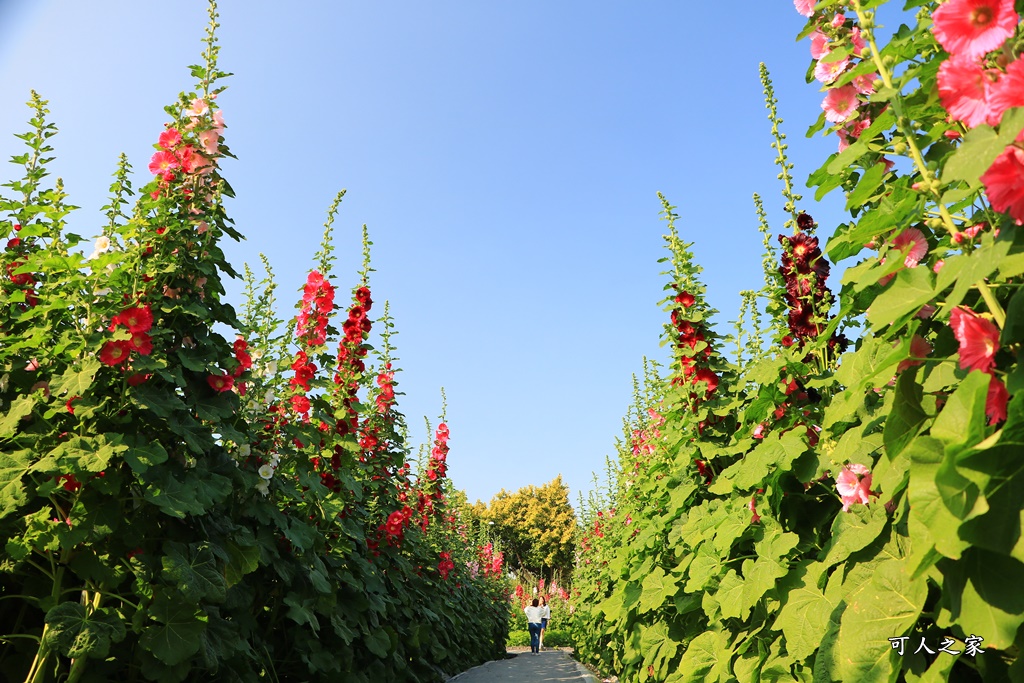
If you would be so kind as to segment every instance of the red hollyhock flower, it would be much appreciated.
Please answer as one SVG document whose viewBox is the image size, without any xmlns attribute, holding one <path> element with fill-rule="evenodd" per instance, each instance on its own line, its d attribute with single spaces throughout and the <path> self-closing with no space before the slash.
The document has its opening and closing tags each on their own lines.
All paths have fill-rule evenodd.
<svg viewBox="0 0 1024 683">
<path fill-rule="evenodd" d="M 1007 419 L 1007 405 L 1009 398 L 1008 392 L 1004 383 L 995 376 L 991 376 L 987 394 L 985 410 L 989 419 L 988 423 L 992 426 Z"/>
<path fill-rule="evenodd" d="M 291 403 L 294 410 L 300 413 L 308 413 L 311 407 L 309 399 L 305 396 L 301 395 L 296 395 L 291 398 Z"/>
<path fill-rule="evenodd" d="M 1007 109 L 1024 106 L 1024 59 L 1019 58 L 1006 67 L 1006 73 L 999 78 L 991 87 L 989 95 L 989 103 L 990 109 L 987 124 L 996 125 L 1000 122 L 1002 115 Z"/>
<path fill-rule="evenodd" d="M 394 511 L 389 515 L 385 524 L 385 530 L 389 535 L 397 538 L 402 536 L 403 530 L 405 519 L 400 511 Z"/>
<path fill-rule="evenodd" d="M 66 402 L 66 407 L 69 413 L 74 414 L 74 409 L 72 403 L 75 400 L 83 397 L 76 395 L 69 398 Z"/>
<path fill-rule="evenodd" d="M 207 379 L 208 384 L 217 392 L 221 392 L 230 391 L 234 385 L 234 380 L 230 375 L 225 374 L 214 375 L 210 374 Z"/>
<path fill-rule="evenodd" d="M 717 388 L 719 381 L 718 376 L 711 370 L 706 368 L 702 368 L 697 370 L 692 380 L 695 385 L 698 382 L 703 381 L 707 383 L 707 388 L 706 393 L 711 394 Z"/>
<path fill-rule="evenodd" d="M 370 290 L 366 287 L 359 287 L 355 292 L 355 298 L 367 311 L 371 309 L 372 303 Z"/>
<path fill-rule="evenodd" d="M 152 375 L 148 373 L 137 373 L 132 375 L 127 378 L 127 382 L 129 386 L 137 386 L 143 383 L 148 380 Z"/>
<path fill-rule="evenodd" d="M 150 335 L 145 332 L 140 332 L 132 335 L 130 342 L 131 346 L 135 350 L 141 355 L 145 356 L 150 355 L 153 349 L 153 346 Z"/>
<path fill-rule="evenodd" d="M 999 348 L 999 330 L 993 323 L 978 316 L 972 311 L 960 305 L 951 312 L 950 323 L 959 345 L 959 364 L 962 369 L 990 372 L 995 364 L 995 355 Z"/>
<path fill-rule="evenodd" d="M 693 295 L 685 291 L 684 291 L 675 297 L 675 302 L 686 308 L 690 307 L 695 303 L 695 299 Z"/>
<path fill-rule="evenodd" d="M 141 307 L 135 307 L 126 309 L 113 318 L 114 323 L 124 325 L 132 334 L 149 331 L 152 327 L 153 321 L 153 315 L 150 307 L 148 304 Z"/>
<path fill-rule="evenodd" d="M 979 57 L 998 48 L 1014 33 L 1018 20 L 1013 0 L 949 0 L 938 7 L 932 14 L 934 35 L 943 48 L 952 55 L 963 55 L 969 57 Z"/>
<path fill-rule="evenodd" d="M 1012 144 L 1004 150 L 981 177 L 991 204 L 996 211 L 1009 214 L 1018 225 L 1024 225 L 1024 150 Z"/>
<path fill-rule="evenodd" d="M 127 362 L 132 348 L 130 340 L 118 340 L 106 342 L 100 351 L 99 358 L 102 363 L 112 366 Z"/>
</svg>

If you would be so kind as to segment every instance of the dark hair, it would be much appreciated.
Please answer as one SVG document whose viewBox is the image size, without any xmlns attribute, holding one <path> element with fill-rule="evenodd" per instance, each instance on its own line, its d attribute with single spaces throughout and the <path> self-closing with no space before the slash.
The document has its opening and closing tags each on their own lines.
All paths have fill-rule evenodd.
<svg viewBox="0 0 1024 683">
<path fill-rule="evenodd" d="M 539 603 L 538 599 L 534 598 L 532 601 L 532 606 L 536 607 L 540 604 Z"/>
<path fill-rule="evenodd" d="M 542 601 L 545 606 L 547 605 L 547 601 L 546 598 L 542 598 Z"/>
</svg>

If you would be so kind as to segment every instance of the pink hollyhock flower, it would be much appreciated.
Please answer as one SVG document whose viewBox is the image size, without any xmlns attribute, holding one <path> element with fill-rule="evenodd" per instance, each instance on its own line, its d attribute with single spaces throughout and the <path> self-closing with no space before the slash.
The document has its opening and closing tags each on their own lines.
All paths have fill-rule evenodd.
<svg viewBox="0 0 1024 683">
<path fill-rule="evenodd" d="M 999 329 L 991 322 L 978 316 L 973 311 L 959 305 L 951 312 L 950 323 L 959 345 L 959 364 L 962 369 L 990 372 L 995 363 L 995 355 L 999 348 Z"/>
<path fill-rule="evenodd" d="M 159 136 L 158 141 L 159 146 L 165 150 L 170 150 L 175 147 L 181 142 L 182 138 L 181 134 L 175 128 L 169 128 L 161 133 Z"/>
<path fill-rule="evenodd" d="M 826 120 L 836 124 L 844 123 L 848 119 L 856 112 L 859 105 L 856 88 L 852 84 L 829 90 L 821 106 L 825 113 Z"/>
<path fill-rule="evenodd" d="M 979 60 L 957 55 L 941 63 L 939 68 L 937 81 L 940 98 L 943 106 L 953 118 L 962 121 L 969 129 L 987 121 L 990 116 L 990 108 L 989 95 L 992 83 Z"/>
<path fill-rule="evenodd" d="M 1024 225 L 1024 149 L 1011 144 L 1000 154 L 981 178 L 991 205 L 996 211 L 1009 214 L 1018 225 Z"/>
<path fill-rule="evenodd" d="M 222 110 L 218 110 L 213 113 L 214 130 L 216 130 L 219 135 L 222 135 L 224 130 L 225 126 L 223 118 Z"/>
<path fill-rule="evenodd" d="M 859 94 L 868 95 L 875 93 L 874 80 L 878 77 L 877 74 L 867 74 L 857 77 L 852 81 Z"/>
<path fill-rule="evenodd" d="M 815 4 L 816 4 L 815 0 L 794 0 L 794 5 L 797 12 L 806 17 L 810 17 L 813 13 Z"/>
<path fill-rule="evenodd" d="M 205 100 L 198 98 L 193 99 L 189 108 L 185 110 L 185 114 L 191 117 L 197 117 L 205 114 L 208 110 L 208 105 Z"/>
<path fill-rule="evenodd" d="M 836 479 L 837 490 L 841 497 L 843 504 L 842 511 L 847 512 L 852 504 L 859 503 L 866 504 L 870 502 L 872 476 L 868 468 L 861 464 L 854 463 L 845 465 Z"/>
<path fill-rule="evenodd" d="M 1013 0 L 949 0 L 937 8 L 932 15 L 934 35 L 943 48 L 952 55 L 963 55 L 967 57 L 979 57 L 1000 47 L 1006 39 L 1014 35 L 1019 16 L 1015 13 Z"/>
<path fill-rule="evenodd" d="M 818 60 L 825 55 L 828 51 L 827 45 L 828 41 L 828 37 L 820 31 L 816 30 L 810 36 L 811 42 L 811 46 L 810 50 L 812 59 Z"/>
<path fill-rule="evenodd" d="M 994 425 L 1007 419 L 1007 405 L 1009 398 L 1008 392 L 1003 382 L 998 377 L 991 376 L 987 394 L 985 410 L 989 419 L 988 424 Z"/>
<path fill-rule="evenodd" d="M 893 241 L 893 246 L 902 252 L 906 253 L 904 261 L 905 266 L 909 268 L 916 267 L 920 261 L 928 252 L 928 243 L 923 233 L 919 230 L 915 228 L 909 228 L 902 231 Z"/>
<path fill-rule="evenodd" d="M 845 16 L 841 13 L 837 13 L 833 18 L 830 25 L 834 28 L 839 28 L 844 25 L 845 21 Z"/>
<path fill-rule="evenodd" d="M 179 167 L 180 163 L 177 157 L 173 153 L 166 151 L 157 151 L 151 158 L 149 169 L 151 173 L 155 175 L 168 173 Z"/>
<path fill-rule="evenodd" d="M 206 153 L 210 155 L 215 155 L 218 153 L 219 143 L 219 136 L 216 130 L 208 130 L 199 134 L 200 143 Z"/>
<path fill-rule="evenodd" d="M 850 39 L 854 49 L 854 54 L 859 55 L 863 54 L 864 51 L 867 46 L 866 42 L 863 37 L 859 28 L 855 27 L 851 30 Z"/>
<path fill-rule="evenodd" d="M 910 357 L 899 364 L 896 372 L 899 373 L 911 367 L 923 365 L 924 360 L 932 351 L 932 347 L 924 338 L 916 333 L 911 340 L 910 349 Z"/>
<path fill-rule="evenodd" d="M 843 58 L 833 61 L 828 61 L 826 58 L 829 52 L 826 52 L 822 59 L 820 59 L 815 67 L 814 74 L 816 79 L 826 85 L 831 83 L 837 79 L 846 69 L 850 63 L 849 58 Z"/>
<path fill-rule="evenodd" d="M 987 121 L 989 125 L 998 125 L 1004 112 L 1011 108 L 1024 106 L 1024 59 L 1018 59 L 1006 66 L 1006 73 L 1000 76 L 996 82 L 991 85 L 989 93 L 989 117 Z"/>
</svg>

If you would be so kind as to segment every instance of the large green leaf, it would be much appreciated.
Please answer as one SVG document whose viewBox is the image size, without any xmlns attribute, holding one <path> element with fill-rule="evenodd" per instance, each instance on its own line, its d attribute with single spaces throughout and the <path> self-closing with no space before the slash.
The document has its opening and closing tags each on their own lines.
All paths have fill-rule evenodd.
<svg viewBox="0 0 1024 683">
<path fill-rule="evenodd" d="M 712 683 L 729 679 L 728 665 L 730 660 L 727 634 L 710 630 L 700 634 L 689 643 L 675 672 L 667 679 L 665 683 Z"/>
<path fill-rule="evenodd" d="M 224 600 L 226 591 L 225 581 L 217 565 L 213 554 L 208 547 L 198 544 L 185 545 L 180 543 L 169 542 L 164 545 L 164 555 L 161 560 L 163 578 L 174 584 L 177 589 L 186 600 L 197 603 L 204 598 L 213 602 L 220 602 Z"/>
<path fill-rule="evenodd" d="M 985 408 L 990 375 L 977 371 L 972 371 L 961 383 L 936 418 L 930 432 L 932 436 L 944 442 L 947 449 L 961 450 L 979 442 L 984 437 L 986 421 Z"/>
<path fill-rule="evenodd" d="M 0 419 L 0 439 L 8 438 L 12 437 L 16 433 L 18 425 L 23 418 L 31 414 L 36 401 L 34 393 L 32 394 L 20 396 L 12 402 L 12 404 Z"/>
<path fill-rule="evenodd" d="M 139 641 L 142 646 L 164 663 L 172 666 L 182 662 L 199 651 L 202 644 L 201 636 L 205 629 L 208 619 L 201 609 L 196 606 L 175 598 L 171 594 L 161 591 L 156 594 L 156 599 L 150 610 L 150 614 L 159 623 L 145 627 Z"/>
<path fill-rule="evenodd" d="M 826 548 L 824 566 L 830 567 L 845 560 L 852 554 L 865 548 L 878 538 L 888 522 L 888 515 L 883 505 L 874 503 L 869 506 L 853 505 L 848 512 L 837 514 L 832 525 L 831 538 Z"/>
<path fill-rule="evenodd" d="M 93 382 L 95 375 L 102 366 L 97 357 L 89 357 L 82 360 L 80 368 L 70 367 L 59 378 L 52 382 L 50 388 L 53 395 L 60 397 L 66 394 L 68 397 L 84 395 Z"/>
<path fill-rule="evenodd" d="M 126 634 L 125 625 L 117 614 L 103 608 L 90 611 L 82 604 L 71 602 L 63 602 L 48 611 L 46 617 L 47 628 L 45 642 L 49 647 L 70 658 L 88 657 L 95 658 L 104 658 L 108 656 L 111 644 L 122 641 Z"/>
<path fill-rule="evenodd" d="M 659 678 L 665 675 L 668 663 L 675 657 L 680 644 L 677 640 L 672 637 L 666 624 L 661 620 L 649 626 L 640 626 L 640 647 L 643 658 L 643 667 L 654 666 Z"/>
<path fill-rule="evenodd" d="M 916 371 L 904 371 L 897 380 L 894 402 L 891 411 L 886 420 L 883 432 L 886 454 L 890 460 L 895 459 L 907 445 L 922 429 L 928 418 L 921 406 L 922 396 L 922 387 L 916 380 Z"/>
<path fill-rule="evenodd" d="M 873 329 L 878 329 L 895 321 L 901 317 L 919 309 L 933 299 L 935 295 L 934 274 L 927 267 L 903 268 L 898 272 L 894 280 L 873 302 L 868 313 L 868 319 Z"/>
<path fill-rule="evenodd" d="M 27 450 L 4 453 L 0 453 L 0 519 L 10 514 L 28 501 L 22 479 L 30 471 L 33 458 L 33 451 Z"/>
<path fill-rule="evenodd" d="M 954 623 L 966 635 L 974 635 L 984 638 L 983 647 L 1006 649 L 1013 643 L 1018 629 L 1024 621 L 1024 563 L 1012 558 L 980 548 L 971 547 L 964 551 L 962 559 L 945 572 L 947 576 L 946 590 L 951 599 L 950 608 Z"/>
<path fill-rule="evenodd" d="M 988 506 L 988 511 L 961 524 L 960 535 L 964 541 L 982 548 L 1014 557 L 1024 563 L 1024 539 L 1021 534 L 1024 521 L 1024 460 L 1021 456 L 1024 451 L 1024 443 L 1000 442 L 997 447 L 969 456 L 961 464 L 966 470 L 981 471 L 990 477 L 983 493 Z"/>
<path fill-rule="evenodd" d="M 944 184 L 962 180 L 972 187 L 981 187 L 980 177 L 992 164 L 997 157 L 1011 144 L 1024 126 L 1024 108 L 1010 109 L 1002 118 L 998 134 L 992 127 L 983 124 L 975 127 L 965 135 L 963 142 L 952 157 L 945 164 L 941 179 Z"/>
<path fill-rule="evenodd" d="M 825 568 L 824 564 L 805 561 L 780 582 L 780 591 L 785 594 L 785 603 L 775 618 L 772 629 L 781 630 L 785 636 L 787 651 L 798 660 L 802 660 L 813 654 L 821 644 L 822 636 L 828 629 L 830 616 L 838 605 L 838 601 L 834 601 L 817 586 Z M 833 575 L 838 577 L 839 573 Z"/>
<path fill-rule="evenodd" d="M 901 666 L 888 638 L 905 635 L 917 621 L 928 593 L 926 579 L 911 580 L 902 561 L 893 559 L 877 564 L 871 578 L 870 584 L 850 599 L 842 617 L 837 644 L 839 655 L 839 669 L 842 680 L 862 683 L 889 682 Z"/>
<path fill-rule="evenodd" d="M 642 585 L 642 593 L 639 601 L 638 612 L 643 613 L 653 610 L 671 601 L 678 590 L 677 579 L 671 575 L 667 575 L 660 567 L 657 567 L 644 578 Z"/>
</svg>

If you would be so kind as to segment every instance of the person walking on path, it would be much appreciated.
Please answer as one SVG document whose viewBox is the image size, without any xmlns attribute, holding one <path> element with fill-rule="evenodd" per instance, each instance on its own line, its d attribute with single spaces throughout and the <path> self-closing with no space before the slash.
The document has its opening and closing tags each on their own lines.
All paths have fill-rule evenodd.
<svg viewBox="0 0 1024 683">
<path fill-rule="evenodd" d="M 546 598 L 542 597 L 540 606 L 542 611 L 541 627 L 539 637 L 539 645 L 540 649 L 543 649 L 543 642 L 544 634 L 551 616 L 551 611 Z"/>
<path fill-rule="evenodd" d="M 543 608 L 540 607 L 538 599 L 534 598 L 531 605 L 524 608 L 528 624 L 531 641 L 531 652 L 535 654 L 539 654 L 540 642 L 541 624 L 544 612 Z"/>
</svg>

